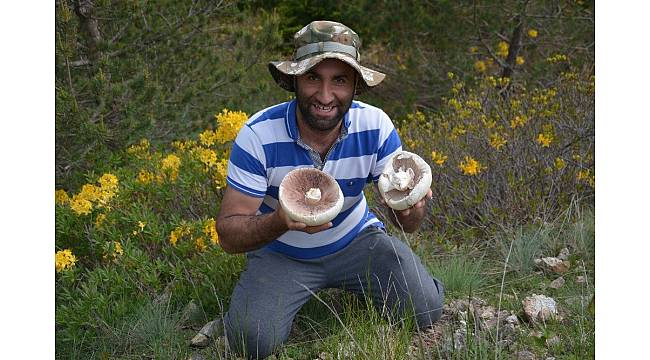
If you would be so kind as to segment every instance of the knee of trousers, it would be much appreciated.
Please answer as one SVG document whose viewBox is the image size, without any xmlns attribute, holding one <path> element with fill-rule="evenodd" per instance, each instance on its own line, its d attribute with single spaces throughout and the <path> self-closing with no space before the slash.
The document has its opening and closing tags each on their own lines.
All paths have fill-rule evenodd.
<svg viewBox="0 0 650 360">
<path fill-rule="evenodd" d="M 263 359 L 272 354 L 276 347 L 285 342 L 288 337 L 288 331 L 277 328 L 267 320 L 247 318 L 239 319 L 232 318 L 228 316 L 225 325 L 226 334 L 229 346 L 233 351 L 249 359 Z"/>
</svg>

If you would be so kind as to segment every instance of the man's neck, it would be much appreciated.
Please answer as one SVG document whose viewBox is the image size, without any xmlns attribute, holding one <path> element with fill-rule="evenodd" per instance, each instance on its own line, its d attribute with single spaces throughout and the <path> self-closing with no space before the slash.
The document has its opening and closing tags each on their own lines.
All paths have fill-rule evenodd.
<svg viewBox="0 0 650 360">
<path fill-rule="evenodd" d="M 332 129 L 323 131 L 313 128 L 307 125 L 299 114 L 297 114 L 297 125 L 300 137 L 302 141 L 317 151 L 322 155 L 328 151 L 341 134 L 342 120 Z"/>
</svg>

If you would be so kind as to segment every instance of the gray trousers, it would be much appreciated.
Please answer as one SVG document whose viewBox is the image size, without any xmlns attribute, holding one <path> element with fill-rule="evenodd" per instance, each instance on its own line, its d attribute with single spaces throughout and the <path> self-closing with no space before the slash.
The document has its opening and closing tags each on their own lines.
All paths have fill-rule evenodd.
<svg viewBox="0 0 650 360">
<path fill-rule="evenodd" d="M 418 328 L 422 329 L 430 326 L 441 317 L 444 294 L 443 284 L 430 276 L 419 259 L 406 244 L 394 237 L 388 235 L 382 230 L 372 226 L 365 229 L 345 248 L 335 253 L 316 259 L 295 259 L 267 249 L 260 249 L 247 254 L 247 265 L 238 282 L 231 297 L 230 307 L 224 319 L 226 334 L 230 345 L 233 350 L 250 358 L 263 358 L 271 354 L 276 347 L 287 340 L 295 315 L 312 295 L 307 289 L 315 292 L 327 288 L 341 288 L 360 295 L 372 296 L 372 303 L 381 310 L 385 309 L 398 316 L 404 315 L 409 308 L 413 310 Z"/>
</svg>

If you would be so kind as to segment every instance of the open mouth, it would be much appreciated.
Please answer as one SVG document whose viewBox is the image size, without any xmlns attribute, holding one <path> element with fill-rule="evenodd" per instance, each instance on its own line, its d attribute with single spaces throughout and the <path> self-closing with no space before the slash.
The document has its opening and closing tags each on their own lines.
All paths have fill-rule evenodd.
<svg viewBox="0 0 650 360">
<path fill-rule="evenodd" d="M 326 106 L 314 104 L 313 107 L 315 111 L 316 114 L 321 115 L 329 115 L 335 111 L 335 106 Z"/>
</svg>

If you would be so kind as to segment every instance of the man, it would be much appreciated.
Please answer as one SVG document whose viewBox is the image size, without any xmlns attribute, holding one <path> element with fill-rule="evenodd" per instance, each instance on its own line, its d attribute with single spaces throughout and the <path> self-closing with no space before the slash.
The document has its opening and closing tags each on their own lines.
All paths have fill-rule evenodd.
<svg viewBox="0 0 650 360">
<path fill-rule="evenodd" d="M 198 336 L 205 339 L 219 326 L 224 327 L 230 347 L 251 358 L 264 358 L 287 339 L 295 315 L 309 299 L 312 293 L 325 288 L 341 288 L 360 295 L 371 296 L 374 304 L 399 316 L 413 313 L 419 329 L 431 326 L 441 316 L 444 291 L 441 283 L 429 275 L 418 258 L 406 244 L 386 233 L 383 225 L 368 208 L 363 192 L 366 182 L 375 182 L 390 157 L 401 149 L 400 139 L 389 117 L 380 109 L 353 99 L 355 95 L 379 84 L 386 75 L 359 65 L 360 40 L 357 34 L 345 25 L 328 21 L 314 21 L 294 35 L 296 49 L 292 61 L 270 62 L 269 69 L 274 79 L 282 88 L 295 93 L 295 100 L 267 108 L 253 115 L 240 131 L 234 143 L 228 167 L 227 186 L 216 225 L 222 248 L 229 253 L 247 253 L 247 266 L 236 285 L 223 325 L 207 325 Z M 290 220 L 278 202 L 278 187 L 285 174 L 296 167 L 315 167 L 333 176 L 340 185 L 345 198 L 342 212 L 328 224 L 312 226 Z M 411 208 L 401 211 L 388 211 L 394 216 L 391 220 L 408 232 L 416 231 L 425 215 L 425 201 L 432 197 L 430 189 L 427 196 Z"/>
</svg>

